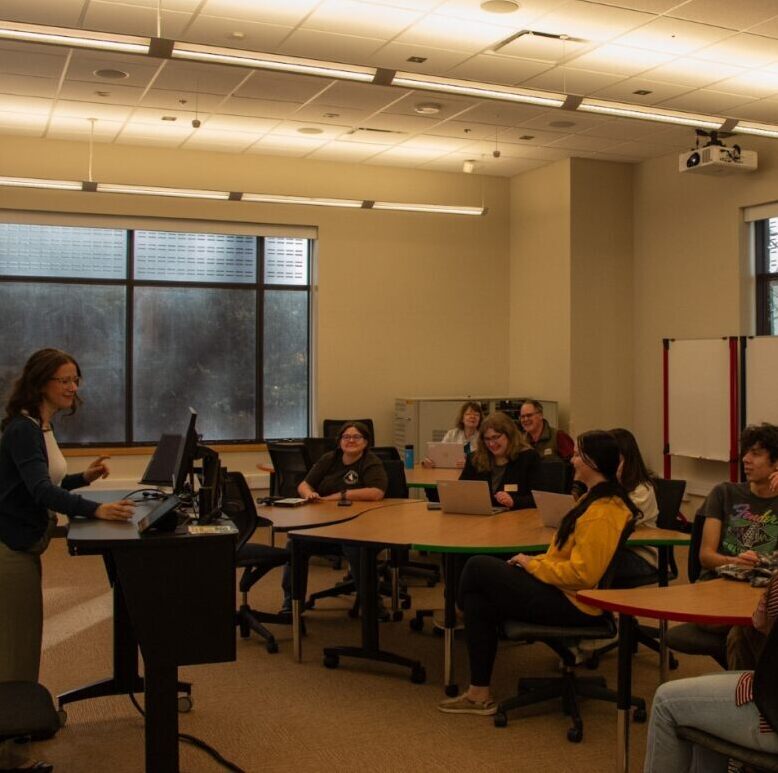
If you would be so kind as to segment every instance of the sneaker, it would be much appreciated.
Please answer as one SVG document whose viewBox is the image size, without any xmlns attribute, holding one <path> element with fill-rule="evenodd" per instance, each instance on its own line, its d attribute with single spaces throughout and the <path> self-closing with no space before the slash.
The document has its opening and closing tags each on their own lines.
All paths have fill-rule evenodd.
<svg viewBox="0 0 778 773">
<path fill-rule="evenodd" d="M 473 701 L 464 694 L 455 698 L 445 700 L 438 705 L 438 709 L 442 712 L 446 713 L 465 714 L 471 714 L 488 716 L 496 714 L 497 706 L 493 700 L 489 699 L 485 701 Z"/>
</svg>

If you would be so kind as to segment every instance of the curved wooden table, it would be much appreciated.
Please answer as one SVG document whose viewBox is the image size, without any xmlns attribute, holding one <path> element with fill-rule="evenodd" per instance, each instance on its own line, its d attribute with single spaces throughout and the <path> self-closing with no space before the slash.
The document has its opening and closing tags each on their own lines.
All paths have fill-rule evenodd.
<svg viewBox="0 0 778 773">
<path fill-rule="evenodd" d="M 542 525 L 536 510 L 510 511 L 490 516 L 479 516 L 445 513 L 439 510 L 428 510 L 425 502 L 413 501 L 372 509 L 353 519 L 330 526 L 290 532 L 294 567 L 296 543 L 309 539 L 343 542 L 358 545 L 374 555 L 385 546 L 422 550 L 443 554 L 445 564 L 444 663 L 444 677 L 446 694 L 455 695 L 459 689 L 453 680 L 453 648 L 456 622 L 455 599 L 461 565 L 456 559 L 457 554 L 511 553 L 546 550 L 556 530 Z M 639 528 L 628 544 L 662 546 L 689 544 L 689 535 L 669 530 Z M 366 609 L 363 618 L 363 650 L 378 652 L 378 622 L 370 620 Z M 296 594 L 293 574 L 293 609 L 296 609 L 294 630 L 296 658 L 301 659 L 301 644 L 299 632 L 299 615 L 302 597 Z M 362 592 L 363 599 L 374 598 L 375 594 Z M 366 584 L 365 590 L 373 586 Z M 374 560 L 367 563 L 374 566 Z"/>
<path fill-rule="evenodd" d="M 617 770 L 629 773 L 629 736 L 631 680 L 633 617 L 638 616 L 666 621 L 670 620 L 706 624 L 737 625 L 750 626 L 753 612 L 764 589 L 752 587 L 747 583 L 723 579 L 717 579 L 686 585 L 675 585 L 664 587 L 645 587 L 629 589 L 578 591 L 577 598 L 602 609 L 619 613 L 619 639 L 617 729 Z"/>
<path fill-rule="evenodd" d="M 417 466 L 410 470 L 405 470 L 406 481 L 409 488 L 435 489 L 438 480 L 458 480 L 461 473 L 461 469 L 455 468 L 425 468 L 421 466 Z"/>
</svg>

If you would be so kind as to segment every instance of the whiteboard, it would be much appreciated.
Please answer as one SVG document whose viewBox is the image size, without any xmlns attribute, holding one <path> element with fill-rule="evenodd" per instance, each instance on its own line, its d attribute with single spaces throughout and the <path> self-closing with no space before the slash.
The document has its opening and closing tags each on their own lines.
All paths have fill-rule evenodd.
<svg viewBox="0 0 778 773">
<path fill-rule="evenodd" d="M 758 424 L 766 422 L 778 425 L 778 400 L 776 394 L 776 378 L 778 374 L 778 338 L 772 335 L 746 339 L 746 413 L 745 420 L 747 424 Z"/>
<path fill-rule="evenodd" d="M 728 461 L 730 450 L 730 399 L 729 384 L 730 376 L 729 343 L 727 339 L 671 340 L 668 356 L 669 450 L 671 454 L 713 460 Z"/>
</svg>

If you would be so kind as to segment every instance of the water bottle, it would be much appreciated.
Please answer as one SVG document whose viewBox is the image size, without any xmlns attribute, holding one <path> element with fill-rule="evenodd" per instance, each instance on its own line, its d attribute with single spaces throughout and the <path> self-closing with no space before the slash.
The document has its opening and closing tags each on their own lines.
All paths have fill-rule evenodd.
<svg viewBox="0 0 778 773">
<path fill-rule="evenodd" d="M 414 446 L 411 444 L 406 444 L 404 451 L 404 465 L 407 470 L 412 470 L 414 466 Z"/>
</svg>

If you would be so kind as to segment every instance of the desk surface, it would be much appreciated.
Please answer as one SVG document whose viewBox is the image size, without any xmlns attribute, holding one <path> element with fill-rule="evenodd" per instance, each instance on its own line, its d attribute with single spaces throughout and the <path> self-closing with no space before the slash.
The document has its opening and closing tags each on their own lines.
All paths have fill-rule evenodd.
<svg viewBox="0 0 778 773">
<path fill-rule="evenodd" d="M 438 480 L 458 480 L 462 470 L 455 468 L 425 468 L 420 466 L 416 466 L 411 470 L 405 469 L 406 481 L 409 488 L 435 488 Z"/>
<path fill-rule="evenodd" d="M 598 590 L 580 591 L 576 594 L 581 600 L 603 609 L 632 615 L 657 619 L 712 624 L 737 625 L 751 625 L 752 614 L 764 589 L 751 587 L 748 583 L 722 579 L 717 579 L 687 585 L 653 586 L 619 590 Z"/>
<path fill-rule="evenodd" d="M 351 506 L 339 506 L 337 502 L 329 500 L 316 502 L 296 507 L 282 507 L 265 505 L 257 508 L 259 516 L 271 522 L 274 530 L 284 532 L 296 529 L 306 529 L 333 525 L 352 520 L 363 513 L 373 509 L 380 508 L 407 501 L 395 499 L 386 499 L 381 501 L 367 502 L 353 502 Z"/>
<path fill-rule="evenodd" d="M 550 543 L 555 530 L 542 525 L 535 509 L 505 512 L 489 516 L 478 516 L 444 513 L 439 510 L 427 510 L 425 502 L 406 502 L 401 504 L 390 504 L 364 512 L 358 517 L 334 525 L 292 533 L 305 538 L 350 542 L 390 544 L 435 552 L 499 552 L 545 550 Z M 668 530 L 638 528 L 628 544 L 689 544 L 689 535 Z"/>
</svg>

